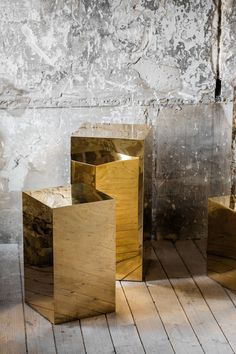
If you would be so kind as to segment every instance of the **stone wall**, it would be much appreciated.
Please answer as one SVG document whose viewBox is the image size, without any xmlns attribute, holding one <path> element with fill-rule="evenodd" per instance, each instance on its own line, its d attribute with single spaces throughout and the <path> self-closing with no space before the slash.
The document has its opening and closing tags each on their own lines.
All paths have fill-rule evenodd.
<svg viewBox="0 0 236 354">
<path fill-rule="evenodd" d="M 142 123 L 152 124 L 154 133 L 152 162 L 149 166 L 153 177 L 153 191 L 149 201 L 153 203 L 153 221 L 159 237 L 180 238 L 206 236 L 206 201 L 209 194 L 229 193 L 230 185 L 230 156 L 232 121 L 232 87 L 236 77 L 235 48 L 235 1 L 191 0 L 44 0 L 2 0 L 0 7 L 1 24 L 0 59 L 1 63 L 0 80 L 0 242 L 20 241 L 22 236 L 21 215 L 21 190 L 59 185 L 69 182 L 69 137 L 84 121 Z M 216 81 L 218 84 L 216 98 Z"/>
</svg>

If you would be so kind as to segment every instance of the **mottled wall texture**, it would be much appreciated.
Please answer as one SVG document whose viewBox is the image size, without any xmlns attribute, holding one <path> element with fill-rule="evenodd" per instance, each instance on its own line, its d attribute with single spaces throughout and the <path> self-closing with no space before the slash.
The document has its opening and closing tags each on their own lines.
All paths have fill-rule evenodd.
<svg viewBox="0 0 236 354">
<path fill-rule="evenodd" d="M 69 182 L 70 135 L 84 122 L 107 122 L 146 123 L 153 126 L 153 139 L 149 165 L 153 188 L 149 201 L 152 205 L 153 234 L 167 239 L 206 237 L 206 196 L 229 193 L 231 186 L 230 179 L 233 91 L 236 81 L 236 2 L 232 0 L 15 0 L 0 0 L 1 30 L 0 39 L 0 242 L 22 241 L 21 190 L 62 185 Z"/>
</svg>

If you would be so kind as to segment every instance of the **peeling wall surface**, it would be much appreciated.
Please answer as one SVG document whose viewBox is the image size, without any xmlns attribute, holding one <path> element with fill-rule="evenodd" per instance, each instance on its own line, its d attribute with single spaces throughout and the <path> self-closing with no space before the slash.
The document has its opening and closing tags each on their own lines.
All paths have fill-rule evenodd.
<svg viewBox="0 0 236 354">
<path fill-rule="evenodd" d="M 153 192 L 150 198 L 153 208 L 154 231 L 161 237 L 175 238 L 206 237 L 206 203 L 208 195 L 230 193 L 230 173 L 232 122 L 232 86 L 236 77 L 235 21 L 236 1 L 190 0 L 38 0 L 1 0 L 0 5 L 1 27 L 0 58 L 0 242 L 22 241 L 21 190 L 62 185 L 69 182 L 69 153 L 70 135 L 84 122 L 146 123 L 153 126 L 152 158 L 149 166 L 153 181 Z M 215 102 L 216 78 L 222 82 L 220 103 Z"/>
<path fill-rule="evenodd" d="M 220 76 L 222 83 L 222 98 L 226 101 L 232 101 L 233 97 L 233 89 L 236 85 L 236 22 L 236 4 L 235 0 L 222 0 L 221 9 L 221 22 L 220 45 L 219 66 L 220 72 Z"/>
</svg>

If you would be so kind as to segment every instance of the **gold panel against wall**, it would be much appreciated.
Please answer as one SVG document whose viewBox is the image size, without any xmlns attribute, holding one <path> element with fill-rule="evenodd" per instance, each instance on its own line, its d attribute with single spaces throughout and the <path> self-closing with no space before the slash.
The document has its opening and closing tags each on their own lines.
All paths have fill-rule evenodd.
<svg viewBox="0 0 236 354">
<path fill-rule="evenodd" d="M 91 183 L 96 189 L 113 197 L 116 201 L 116 279 L 137 280 L 142 280 L 142 223 L 139 223 L 139 158 L 105 151 L 97 151 L 93 153 L 93 158 L 91 161 L 91 155 L 86 159 L 86 163 L 82 162 L 72 161 L 72 179 L 74 183 L 82 182 Z"/>
<path fill-rule="evenodd" d="M 209 198 L 208 203 L 208 233 L 207 256 L 207 267 L 209 276 L 224 286 L 232 290 L 236 291 L 236 211 L 235 196 L 223 196 L 221 197 L 217 197 Z"/>
<path fill-rule="evenodd" d="M 60 323 L 72 320 L 115 311 L 115 200 L 85 184 L 78 184 L 23 193 L 24 256 L 25 286 L 25 299 L 28 304 L 44 316 L 54 323 Z"/>
<path fill-rule="evenodd" d="M 117 263 L 117 279 L 134 280 L 142 280 L 143 269 L 143 260 L 142 251 L 143 237 L 144 205 L 144 176 L 146 169 L 144 169 L 144 162 L 145 142 L 150 132 L 150 128 L 145 125 L 119 124 L 95 124 L 85 123 L 77 132 L 72 135 L 71 142 L 71 160 L 77 162 L 84 163 L 82 170 L 82 180 L 86 183 L 96 185 L 98 189 L 103 188 L 106 190 L 107 186 L 95 184 L 95 176 L 98 165 L 101 172 L 112 162 L 121 160 L 124 155 L 132 157 L 126 162 L 128 166 L 132 160 L 132 164 L 138 163 L 133 160 L 134 156 L 139 158 L 138 195 L 138 233 L 132 227 L 132 231 L 127 229 L 123 230 L 123 234 L 117 235 Z M 150 237 L 151 227 L 151 210 L 147 209 L 145 216 L 146 226 L 145 230 Z M 71 181 L 77 180 L 78 173 L 74 174 L 75 172 L 72 162 L 72 172 Z M 115 173 L 112 178 L 113 180 L 115 175 L 117 186 L 119 182 Z M 124 184 L 125 172 L 123 176 L 123 189 L 122 193 L 124 193 Z M 105 182 L 112 185 L 112 179 Z M 145 205 L 150 205 L 147 200 Z M 130 209 L 129 213 L 131 217 L 132 212 Z M 139 255 L 136 254 L 139 249 Z M 96 184 L 98 180 L 96 177 Z"/>
</svg>

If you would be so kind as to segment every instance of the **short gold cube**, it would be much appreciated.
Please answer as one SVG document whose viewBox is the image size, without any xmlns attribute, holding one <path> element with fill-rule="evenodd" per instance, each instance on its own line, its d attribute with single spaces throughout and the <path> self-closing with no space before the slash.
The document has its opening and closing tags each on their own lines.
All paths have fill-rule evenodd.
<svg viewBox="0 0 236 354">
<path fill-rule="evenodd" d="M 207 266 L 208 276 L 215 280 L 225 287 L 226 287 L 236 292 L 236 196 L 224 196 L 209 198 L 208 203 L 208 230 L 207 253 Z"/>
<path fill-rule="evenodd" d="M 139 212 L 139 158 L 105 151 L 97 151 L 92 154 L 85 155 L 85 162 L 72 161 L 72 169 L 71 173 L 73 182 L 76 183 L 80 182 L 87 183 L 93 186 L 98 190 L 111 196 L 116 200 L 116 280 L 142 280 L 142 228 L 140 227 Z"/>
<path fill-rule="evenodd" d="M 115 311 L 115 200 L 85 184 L 75 184 L 66 186 L 46 189 L 37 191 L 23 192 L 24 259 L 25 287 L 25 300 L 29 305 L 55 324 L 77 319 Z"/>
</svg>

